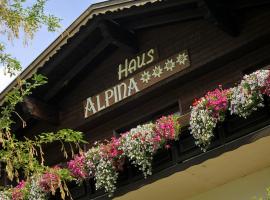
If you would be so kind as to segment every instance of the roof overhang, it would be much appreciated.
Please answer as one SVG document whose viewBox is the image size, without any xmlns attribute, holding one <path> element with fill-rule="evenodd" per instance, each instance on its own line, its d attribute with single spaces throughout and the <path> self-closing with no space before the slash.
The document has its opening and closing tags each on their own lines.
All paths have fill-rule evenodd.
<svg viewBox="0 0 270 200">
<path fill-rule="evenodd" d="M 120 11 L 126 9 L 133 7 L 139 7 L 144 5 L 162 1 L 162 0 L 112 0 L 98 3 L 92 5 L 73 22 L 56 40 L 37 57 L 19 76 L 22 79 L 26 79 L 30 78 L 34 74 L 35 74 L 40 67 L 43 67 L 44 63 L 48 61 L 52 57 L 54 56 L 61 47 L 67 43 L 68 39 L 73 37 L 77 33 L 79 32 L 80 28 L 86 24 L 90 20 L 96 16 L 108 13 Z M 9 85 L 0 95 L 0 105 L 2 105 L 4 98 L 9 91 L 17 85 L 17 80 L 13 80 Z"/>
</svg>

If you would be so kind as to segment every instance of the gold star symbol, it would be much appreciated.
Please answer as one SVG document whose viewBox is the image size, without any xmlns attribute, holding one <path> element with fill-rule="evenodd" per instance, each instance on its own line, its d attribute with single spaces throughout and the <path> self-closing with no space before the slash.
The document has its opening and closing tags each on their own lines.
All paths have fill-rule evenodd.
<svg viewBox="0 0 270 200">
<path fill-rule="evenodd" d="M 160 77 L 163 72 L 163 71 L 159 65 L 158 66 L 154 66 L 156 67 L 153 69 L 152 77 L 153 75 L 156 79 L 156 77 Z"/>
<path fill-rule="evenodd" d="M 185 53 L 181 53 L 183 54 L 179 54 L 177 57 L 177 61 L 175 61 L 181 65 L 184 65 L 187 60 L 188 60 L 188 55 Z"/>
<path fill-rule="evenodd" d="M 168 71 L 173 71 L 173 69 L 175 66 L 175 61 L 174 63 L 172 59 L 169 60 L 169 58 L 165 63 L 165 67 L 164 68 Z"/>
<path fill-rule="evenodd" d="M 148 72 L 150 71 L 144 71 L 141 75 L 141 79 L 140 80 L 144 83 L 148 83 L 151 77 L 150 73 Z"/>
</svg>

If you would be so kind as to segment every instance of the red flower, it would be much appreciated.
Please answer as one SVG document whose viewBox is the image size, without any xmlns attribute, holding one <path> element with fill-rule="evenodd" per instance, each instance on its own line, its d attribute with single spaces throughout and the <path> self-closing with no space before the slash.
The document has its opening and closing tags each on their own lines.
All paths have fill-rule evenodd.
<svg viewBox="0 0 270 200">
<path fill-rule="evenodd" d="M 197 99 L 196 97 L 194 101 L 192 104 L 193 107 L 195 107 L 201 102 L 202 98 Z"/>
</svg>

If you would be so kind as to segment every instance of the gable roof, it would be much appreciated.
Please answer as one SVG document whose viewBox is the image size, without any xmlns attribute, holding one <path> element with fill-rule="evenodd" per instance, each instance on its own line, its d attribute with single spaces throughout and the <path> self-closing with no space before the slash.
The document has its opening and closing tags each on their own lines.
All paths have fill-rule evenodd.
<svg viewBox="0 0 270 200">
<path fill-rule="evenodd" d="M 157 2 L 164 1 L 162 0 L 111 0 L 102 2 L 90 5 L 88 9 L 79 16 L 66 30 L 37 57 L 19 76 L 22 79 L 27 79 L 31 77 L 40 68 L 53 56 L 54 56 L 61 47 L 67 43 L 68 39 L 72 38 L 75 34 L 79 32 L 80 28 L 86 24 L 90 20 L 94 17 L 98 15 L 106 14 L 107 13 L 120 11 L 126 9 L 133 7 L 138 7 Z M 0 106 L 3 102 L 6 94 L 12 90 L 17 84 L 17 80 L 14 80 L 1 92 L 0 97 Z"/>
</svg>

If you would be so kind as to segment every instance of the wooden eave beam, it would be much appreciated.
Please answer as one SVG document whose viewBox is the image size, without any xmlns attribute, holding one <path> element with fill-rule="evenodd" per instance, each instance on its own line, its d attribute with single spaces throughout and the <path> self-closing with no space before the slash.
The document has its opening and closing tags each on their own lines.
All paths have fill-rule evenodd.
<svg viewBox="0 0 270 200">
<path fill-rule="evenodd" d="M 112 44 L 120 48 L 122 48 L 125 50 L 132 51 L 130 52 L 136 53 L 138 49 L 137 41 L 135 33 L 133 31 L 126 29 L 123 27 L 118 23 L 112 20 L 107 20 L 109 19 L 102 21 L 99 25 L 104 38 L 111 38 Z"/>
<path fill-rule="evenodd" d="M 22 108 L 25 114 L 35 119 L 48 122 L 52 124 L 59 124 L 59 114 L 58 110 L 54 107 L 38 100 L 33 98 L 27 97 L 26 97 L 23 102 L 22 104 Z"/>
<path fill-rule="evenodd" d="M 125 25 L 128 28 L 134 28 L 135 30 L 140 29 L 152 27 L 167 24 L 184 21 L 197 19 L 204 18 L 204 15 L 201 9 L 195 8 L 197 9 L 180 10 L 176 12 L 170 12 L 158 15 L 151 17 L 146 17 L 138 20 L 135 19 L 131 21 L 126 22 Z"/>
<path fill-rule="evenodd" d="M 111 41 L 108 39 L 104 39 L 94 48 L 87 53 L 77 64 L 72 67 L 72 69 L 65 74 L 64 73 L 63 77 L 60 77 L 58 83 L 57 81 L 51 89 L 44 95 L 44 98 L 46 101 L 50 99 L 55 95 L 64 87 L 76 76 L 92 61 L 103 51 L 110 45 Z"/>
<path fill-rule="evenodd" d="M 49 66 L 43 67 L 45 68 L 40 68 L 40 70 L 42 73 L 42 74 L 46 75 L 53 71 L 56 66 L 60 65 L 62 61 L 72 54 L 75 50 L 83 41 L 89 37 L 89 34 L 96 29 L 98 24 L 99 24 L 100 18 L 93 20 L 89 23 L 81 27 L 81 30 L 77 33 L 71 38 L 67 40 L 66 44 L 65 44 L 58 50 L 57 54 L 53 56 L 50 60 L 53 59 L 53 62 L 49 63 Z M 43 64 L 46 65 L 46 64 L 47 63 Z"/>
<path fill-rule="evenodd" d="M 53 97 L 63 88 L 74 78 L 88 65 L 100 54 L 110 45 L 113 44 L 120 48 L 124 48 L 124 50 L 128 50 L 133 52 L 137 52 L 136 39 L 135 34 L 128 30 L 124 29 L 118 24 L 112 21 L 106 20 L 102 20 L 96 28 L 100 28 L 103 38 L 93 49 L 92 49 L 80 60 L 74 65 L 70 71 L 69 71 L 54 84 L 52 88 L 45 94 L 44 98 L 46 101 L 51 99 Z"/>
<path fill-rule="evenodd" d="M 216 25 L 225 32 L 230 35 L 235 37 L 239 35 L 239 29 L 238 20 L 233 12 L 233 10 L 231 6 L 231 1 L 225 0 L 218 1 L 214 0 L 204 0 L 200 2 L 201 6 L 201 7 L 205 12 L 205 18 L 215 25 Z"/>
</svg>

